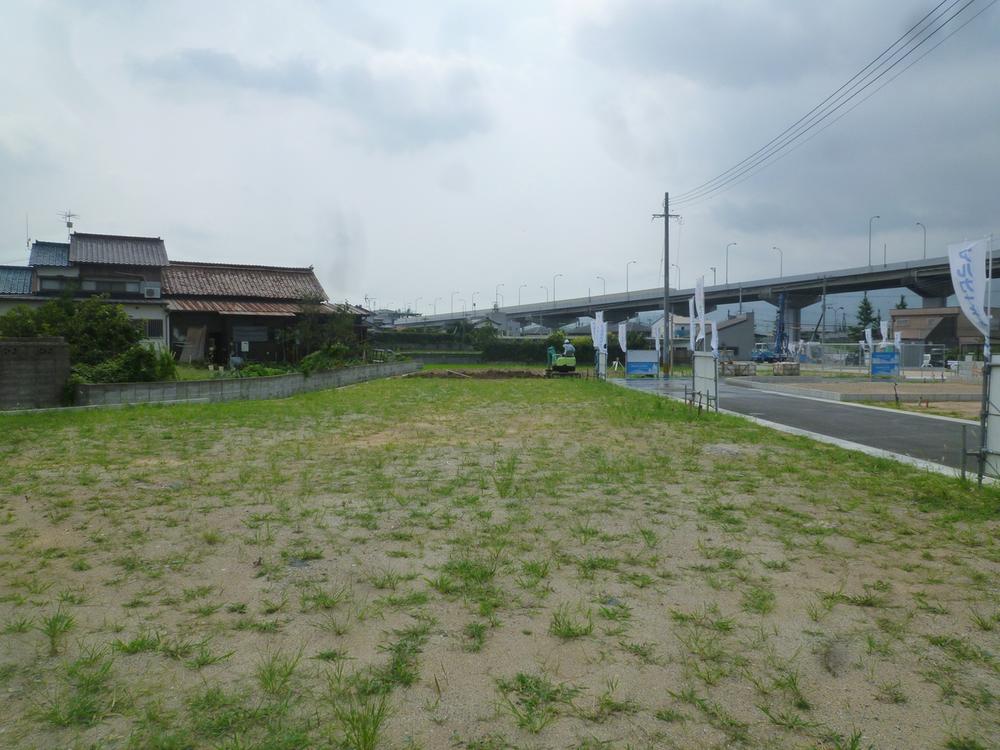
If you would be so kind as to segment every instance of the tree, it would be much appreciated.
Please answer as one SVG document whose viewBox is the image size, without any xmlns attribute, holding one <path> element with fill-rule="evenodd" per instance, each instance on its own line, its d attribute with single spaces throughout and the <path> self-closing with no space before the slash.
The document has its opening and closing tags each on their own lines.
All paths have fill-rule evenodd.
<svg viewBox="0 0 1000 750">
<path fill-rule="evenodd" d="M 0 336 L 58 336 L 64 338 L 69 346 L 71 364 L 95 365 L 122 354 L 143 339 L 142 333 L 129 318 L 121 304 L 108 304 L 103 297 L 95 296 L 86 300 L 76 301 L 69 297 L 63 297 L 49 301 L 39 307 L 17 306 L 0 318 Z"/>
<path fill-rule="evenodd" d="M 282 340 L 285 345 L 285 355 L 287 359 L 297 360 L 335 344 L 343 346 L 346 353 L 356 353 L 358 346 L 357 337 L 355 333 L 353 316 L 344 312 L 331 311 L 320 299 L 308 299 L 301 302 L 302 312 L 297 318 L 296 323 L 283 334 Z"/>
<path fill-rule="evenodd" d="M 899 310 L 908 309 L 908 304 L 903 293 L 900 296 L 899 302 L 896 304 L 895 309 Z"/>
<path fill-rule="evenodd" d="M 103 297 L 95 296 L 83 301 L 75 303 L 73 313 L 66 320 L 62 335 L 70 345 L 70 360 L 75 364 L 97 364 L 122 354 L 142 340 L 143 334 L 127 315 L 122 304 L 108 304 Z"/>
<path fill-rule="evenodd" d="M 858 324 L 849 328 L 849 335 L 856 340 L 862 340 L 864 337 L 864 330 L 870 325 L 877 330 L 880 324 L 880 316 L 875 311 L 866 293 L 859 303 L 856 315 Z"/>
</svg>

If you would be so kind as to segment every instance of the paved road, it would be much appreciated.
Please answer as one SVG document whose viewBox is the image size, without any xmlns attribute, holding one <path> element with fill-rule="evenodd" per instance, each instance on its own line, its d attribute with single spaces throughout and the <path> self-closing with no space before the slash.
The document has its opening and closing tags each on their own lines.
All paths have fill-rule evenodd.
<svg viewBox="0 0 1000 750">
<path fill-rule="evenodd" d="M 789 426 L 955 468 L 960 468 L 963 425 L 959 422 L 933 418 L 886 409 L 871 409 L 834 402 L 808 399 L 730 385 L 719 381 L 719 404 L 720 408 Z M 647 392 L 681 396 L 685 386 L 691 380 L 682 378 L 671 381 L 661 381 L 637 379 L 621 382 L 628 387 Z M 979 441 L 979 426 L 970 424 L 967 429 L 970 450 Z M 974 459 L 970 458 L 968 468 L 975 471 Z"/>
</svg>

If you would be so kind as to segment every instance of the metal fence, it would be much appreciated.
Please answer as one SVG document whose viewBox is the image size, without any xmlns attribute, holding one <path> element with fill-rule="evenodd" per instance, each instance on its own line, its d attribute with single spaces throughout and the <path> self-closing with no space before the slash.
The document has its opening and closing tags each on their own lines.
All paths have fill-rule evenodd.
<svg viewBox="0 0 1000 750">
<path fill-rule="evenodd" d="M 974 355 L 969 354 L 957 359 L 949 359 L 946 346 L 932 344 L 905 343 L 900 346 L 900 379 L 979 381 L 982 376 L 982 362 L 974 360 Z M 868 376 L 870 372 L 870 352 L 858 344 L 838 344 L 811 342 L 803 342 L 791 359 L 801 364 L 802 374 L 845 375 Z M 883 350 L 877 343 L 874 351 Z M 892 351 L 892 344 L 885 348 Z"/>
</svg>

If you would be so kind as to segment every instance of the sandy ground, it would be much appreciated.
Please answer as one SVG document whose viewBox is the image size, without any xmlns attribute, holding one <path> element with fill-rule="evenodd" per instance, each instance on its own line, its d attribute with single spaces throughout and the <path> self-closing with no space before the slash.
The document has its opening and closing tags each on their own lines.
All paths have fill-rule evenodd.
<svg viewBox="0 0 1000 750">
<path fill-rule="evenodd" d="M 1 439 L 0 512 L 6 546 L 0 550 L 0 684 L 4 691 L 0 738 L 2 747 L 366 747 L 348 736 L 344 706 L 368 710 L 384 699 L 390 709 L 370 748 L 990 748 L 1000 736 L 1000 614 L 998 526 L 989 515 L 953 515 L 971 501 L 973 488 L 718 416 L 695 421 L 682 406 L 597 383 L 407 379 L 272 402 L 52 416 L 47 423 L 11 422 Z M 63 635 L 45 635 L 58 612 L 73 618 Z"/>
</svg>

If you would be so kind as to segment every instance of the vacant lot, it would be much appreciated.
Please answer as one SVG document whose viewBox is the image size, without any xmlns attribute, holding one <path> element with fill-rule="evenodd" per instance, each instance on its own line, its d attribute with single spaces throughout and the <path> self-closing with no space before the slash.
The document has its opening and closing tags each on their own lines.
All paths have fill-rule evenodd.
<svg viewBox="0 0 1000 750">
<path fill-rule="evenodd" d="M 760 428 L 733 418 L 692 415 L 676 404 L 595 381 L 406 379 L 273 401 L 0 418 L 0 747 L 438 748 L 990 748 L 1000 735 L 999 494 Z"/>
</svg>

